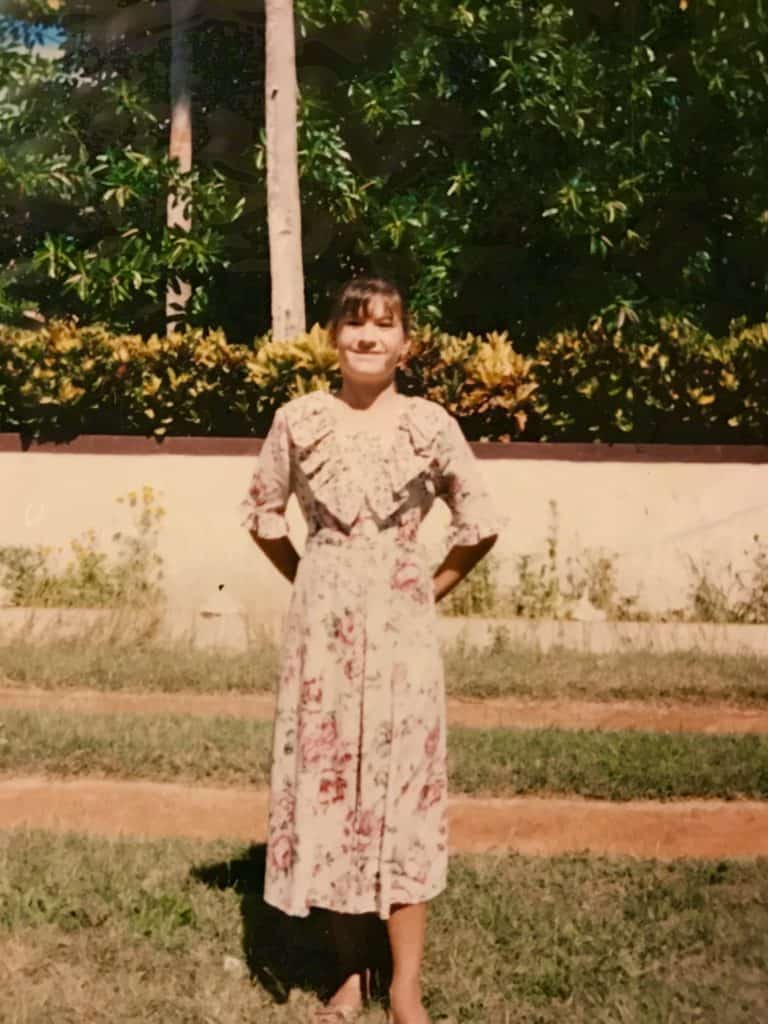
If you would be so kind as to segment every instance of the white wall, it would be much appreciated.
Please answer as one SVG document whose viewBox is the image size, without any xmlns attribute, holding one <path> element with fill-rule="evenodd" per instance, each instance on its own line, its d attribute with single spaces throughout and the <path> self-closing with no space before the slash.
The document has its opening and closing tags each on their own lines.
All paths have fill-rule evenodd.
<svg viewBox="0 0 768 1024">
<path fill-rule="evenodd" d="M 641 603 L 653 611 L 684 605 L 690 580 L 686 557 L 720 566 L 730 561 L 739 566 L 755 532 L 768 541 L 768 465 L 732 463 L 661 463 L 583 462 L 505 458 L 480 462 L 497 503 L 512 516 L 512 524 L 495 547 L 502 581 L 511 575 L 517 554 L 544 552 L 549 520 L 549 500 L 558 502 L 561 559 L 595 547 L 617 554 L 623 592 L 640 592 Z M 240 526 L 239 504 L 247 488 L 255 456 L 229 455 L 96 455 L 34 452 L 1 452 L 0 457 L 0 544 L 49 545 L 66 549 L 69 541 L 91 527 L 106 548 L 114 531 L 131 529 L 130 511 L 115 498 L 148 485 L 158 491 L 167 513 L 160 523 L 159 551 L 165 562 L 166 588 L 171 603 L 183 608 L 198 608 L 221 584 L 245 609 L 266 621 L 282 614 L 290 590 Z M 422 525 L 421 538 L 439 560 L 448 520 L 448 510 L 439 502 Z M 291 533 L 300 549 L 307 532 L 294 498 L 288 508 Z"/>
</svg>

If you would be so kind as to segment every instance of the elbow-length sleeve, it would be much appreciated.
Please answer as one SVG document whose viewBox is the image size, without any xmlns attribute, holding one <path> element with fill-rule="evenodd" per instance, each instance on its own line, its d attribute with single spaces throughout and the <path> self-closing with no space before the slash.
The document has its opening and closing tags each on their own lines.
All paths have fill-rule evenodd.
<svg viewBox="0 0 768 1024">
<path fill-rule="evenodd" d="M 260 537 L 274 539 L 288 535 L 288 528 L 285 516 L 286 505 L 291 492 L 290 442 L 287 425 L 282 410 L 278 408 L 260 451 L 246 497 L 241 504 L 243 515 L 242 525 Z"/>
<path fill-rule="evenodd" d="M 456 420 L 450 415 L 439 437 L 439 457 L 440 471 L 437 495 L 444 500 L 451 513 L 451 523 L 448 536 L 448 547 L 473 545 L 488 537 L 498 535 L 506 522 L 506 518 L 499 515 L 479 468 L 478 461 Z"/>
</svg>

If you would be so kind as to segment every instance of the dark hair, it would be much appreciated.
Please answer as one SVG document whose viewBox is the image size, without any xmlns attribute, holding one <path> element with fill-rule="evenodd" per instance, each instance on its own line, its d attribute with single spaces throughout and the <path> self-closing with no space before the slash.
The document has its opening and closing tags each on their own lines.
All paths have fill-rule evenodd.
<svg viewBox="0 0 768 1024">
<path fill-rule="evenodd" d="M 371 301 L 376 297 L 381 297 L 387 305 L 390 312 L 401 320 L 405 336 L 409 334 L 409 318 L 405 300 L 401 291 L 393 282 L 378 276 L 354 277 L 346 282 L 337 292 L 334 298 L 327 327 L 331 340 L 335 340 L 341 321 L 348 315 L 368 317 L 370 310 Z"/>
</svg>

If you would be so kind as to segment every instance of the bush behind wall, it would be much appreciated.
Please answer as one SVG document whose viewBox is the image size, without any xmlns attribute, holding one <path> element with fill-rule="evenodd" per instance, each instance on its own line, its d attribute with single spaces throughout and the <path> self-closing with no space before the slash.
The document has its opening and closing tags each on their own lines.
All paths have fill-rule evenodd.
<svg viewBox="0 0 768 1024">
<path fill-rule="evenodd" d="M 468 438 L 475 440 L 524 440 L 726 444 L 763 443 L 768 433 L 768 323 L 733 322 L 727 336 L 716 338 L 685 318 L 668 317 L 608 327 L 598 317 L 583 331 L 566 331 L 541 339 L 531 356 L 522 356 L 506 333 L 453 336 L 427 325 L 415 329 L 409 359 L 399 374 L 399 389 L 437 401 L 459 419 Z M 295 396 L 320 388 L 333 389 L 340 385 L 339 366 L 324 329 L 318 325 L 289 343 L 258 337 L 253 347 L 230 343 L 222 331 L 191 327 L 167 336 L 112 334 L 104 327 L 55 319 L 36 331 L 0 325 L 0 431 L 18 433 L 29 439 L 62 441 L 87 432 L 149 436 L 264 436 L 276 407 Z"/>
</svg>

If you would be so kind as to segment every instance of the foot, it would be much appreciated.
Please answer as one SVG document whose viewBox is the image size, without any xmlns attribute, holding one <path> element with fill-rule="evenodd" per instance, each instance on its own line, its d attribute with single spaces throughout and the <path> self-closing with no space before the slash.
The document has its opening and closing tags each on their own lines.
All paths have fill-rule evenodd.
<svg viewBox="0 0 768 1024">
<path fill-rule="evenodd" d="M 323 1006 L 312 1015 L 311 1024 L 353 1024 L 357 1019 L 359 1015 L 362 1011 L 351 1008 L 347 1006 L 339 1006 L 333 1007 L 327 1006 Z"/>
<path fill-rule="evenodd" d="M 421 1001 L 421 989 L 419 981 L 402 982 L 394 980 L 389 990 L 390 1005 L 389 1018 L 390 1024 L 430 1024 L 429 1016 Z"/>
<path fill-rule="evenodd" d="M 343 1008 L 352 1011 L 362 1010 L 363 1006 L 363 992 L 361 976 L 358 972 L 349 976 L 333 995 L 326 1005 L 330 1008 Z"/>
</svg>

